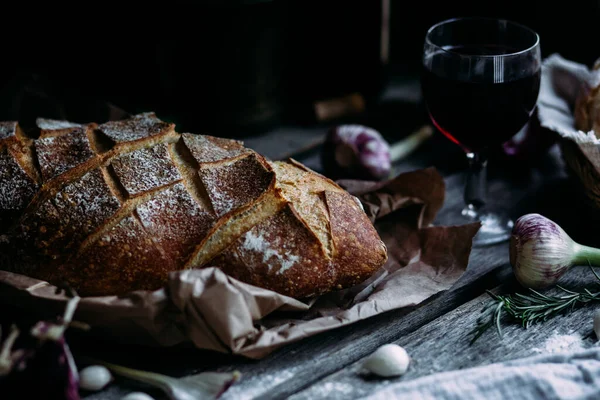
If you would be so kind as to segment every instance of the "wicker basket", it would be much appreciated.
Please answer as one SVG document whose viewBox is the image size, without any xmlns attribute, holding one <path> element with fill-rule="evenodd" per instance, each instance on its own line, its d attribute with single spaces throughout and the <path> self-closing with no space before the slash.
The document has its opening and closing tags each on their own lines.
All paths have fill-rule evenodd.
<svg viewBox="0 0 600 400">
<path fill-rule="evenodd" d="M 600 209 L 600 145 L 591 143 L 582 143 L 570 138 L 561 138 L 560 145 L 563 157 L 569 173 L 573 177 L 578 181 L 585 196 L 594 209 Z"/>
</svg>

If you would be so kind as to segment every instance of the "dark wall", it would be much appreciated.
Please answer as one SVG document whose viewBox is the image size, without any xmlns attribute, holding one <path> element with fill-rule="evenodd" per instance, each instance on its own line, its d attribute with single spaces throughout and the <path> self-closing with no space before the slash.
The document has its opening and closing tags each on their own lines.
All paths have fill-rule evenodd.
<svg viewBox="0 0 600 400">
<path fill-rule="evenodd" d="M 406 59 L 401 48 L 406 45 L 409 58 L 413 63 L 419 56 L 423 38 L 428 27 L 437 22 L 450 18 L 464 16 L 474 16 L 497 17 L 513 20 L 529 26 L 540 35 L 542 52 L 544 56 L 557 52 L 570 59 L 584 63 L 590 64 L 600 56 L 600 33 L 597 26 L 600 21 L 600 0 L 574 0 L 566 2 L 554 2 L 539 0 L 507 0 L 495 2 L 491 1 L 420 1 L 411 6 L 392 0 L 394 20 L 392 26 L 394 42 L 393 58 L 396 63 L 403 63 Z"/>
<path fill-rule="evenodd" d="M 156 3 L 108 2 L 60 9 L 25 4 L 19 9 L 0 9 L 0 43 L 4 56 L 0 68 L 0 118 L 18 118 L 22 110 L 15 106 L 14 96 L 25 87 L 51 91 L 50 103 L 55 98 L 67 98 L 65 108 L 72 109 L 97 99 L 109 100 L 131 112 L 153 109 L 187 128 L 225 134 L 242 130 L 259 130 L 285 121 L 310 121 L 313 101 L 356 91 L 375 97 L 389 74 L 412 73 L 418 68 L 425 31 L 431 24 L 450 17 L 476 15 L 509 18 L 530 26 L 540 34 L 543 55 L 559 52 L 568 58 L 588 64 L 600 56 L 600 37 L 595 28 L 600 18 L 600 0 L 572 1 L 559 7 L 540 0 L 491 2 L 477 1 L 391 1 L 390 42 L 390 65 L 383 69 L 379 59 L 379 36 L 382 5 L 376 0 L 353 1 L 331 0 L 275 0 L 237 2 L 172 1 Z M 50 116 L 61 114 L 64 110 L 55 109 Z M 89 117 L 79 110 L 80 120 Z"/>
</svg>

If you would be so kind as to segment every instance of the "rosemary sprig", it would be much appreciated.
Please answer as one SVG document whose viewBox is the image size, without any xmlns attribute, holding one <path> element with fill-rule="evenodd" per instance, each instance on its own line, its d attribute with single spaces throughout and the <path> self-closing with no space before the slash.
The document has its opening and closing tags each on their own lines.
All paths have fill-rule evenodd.
<svg viewBox="0 0 600 400">
<path fill-rule="evenodd" d="M 470 343 L 472 345 L 482 334 L 495 325 L 498 335 L 502 338 L 501 320 L 504 314 L 511 319 L 519 322 L 526 329 L 534 323 L 542 322 L 561 313 L 573 310 L 576 306 L 594 301 L 600 301 L 600 292 L 593 292 L 586 288 L 583 292 L 575 292 L 558 285 L 556 287 L 565 294 L 555 296 L 542 294 L 535 290 L 529 289 L 529 294 L 516 293 L 511 295 L 496 295 L 488 291 L 485 291 L 492 297 L 493 301 L 484 307 L 481 315 L 477 320 L 477 325 L 469 334 L 474 336 Z M 592 267 L 590 268 L 596 278 L 600 284 L 600 277 Z"/>
</svg>

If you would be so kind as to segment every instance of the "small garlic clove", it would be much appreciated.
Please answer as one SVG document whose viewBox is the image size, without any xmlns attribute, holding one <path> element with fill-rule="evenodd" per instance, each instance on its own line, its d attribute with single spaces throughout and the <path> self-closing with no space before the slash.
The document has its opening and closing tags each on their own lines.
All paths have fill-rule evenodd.
<svg viewBox="0 0 600 400">
<path fill-rule="evenodd" d="M 596 335 L 596 338 L 599 342 L 600 340 L 600 309 L 599 309 L 594 313 L 593 322 L 593 328 Z"/>
<path fill-rule="evenodd" d="M 363 368 L 373 374 L 383 377 L 393 377 L 403 375 L 408 369 L 410 362 L 410 357 L 404 348 L 395 344 L 387 344 L 378 348 L 376 351 L 366 358 L 363 364 Z"/>
<path fill-rule="evenodd" d="M 97 391 L 101 390 L 109 384 L 113 379 L 113 378 L 110 372 L 107 368 L 103 366 L 96 365 L 94 366 L 89 366 L 80 371 L 79 376 L 79 388 L 90 391 Z"/>
<path fill-rule="evenodd" d="M 153 398 L 145 393 L 141 392 L 132 392 L 121 398 L 121 400 L 154 400 Z"/>
</svg>

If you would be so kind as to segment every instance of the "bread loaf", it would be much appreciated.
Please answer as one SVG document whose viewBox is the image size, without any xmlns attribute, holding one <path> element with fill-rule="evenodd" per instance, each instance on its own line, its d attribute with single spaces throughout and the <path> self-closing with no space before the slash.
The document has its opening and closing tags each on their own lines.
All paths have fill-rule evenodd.
<svg viewBox="0 0 600 400">
<path fill-rule="evenodd" d="M 166 283 L 169 272 L 180 269 L 216 266 L 237 279 L 298 298 L 320 294 L 360 283 L 383 265 L 387 257 L 385 247 L 357 200 L 333 182 L 294 161 L 271 162 L 236 141 L 209 136 L 175 132 L 174 125 L 159 120 L 152 112 L 121 121 L 82 125 L 62 121 L 38 120 L 39 135 L 26 135 L 15 122 L 0 124 L 0 268 L 59 284 L 67 283 L 82 295 L 113 295 L 141 289 L 154 290 Z"/>
</svg>

